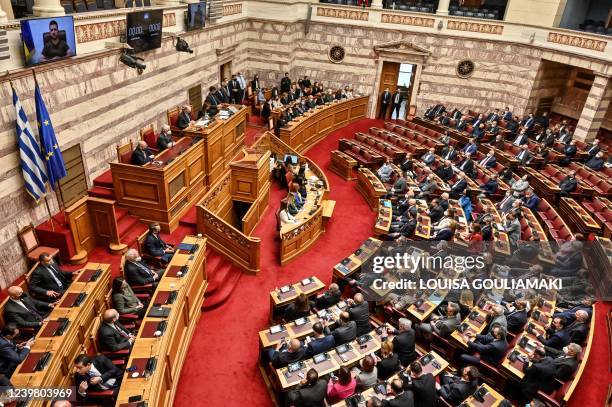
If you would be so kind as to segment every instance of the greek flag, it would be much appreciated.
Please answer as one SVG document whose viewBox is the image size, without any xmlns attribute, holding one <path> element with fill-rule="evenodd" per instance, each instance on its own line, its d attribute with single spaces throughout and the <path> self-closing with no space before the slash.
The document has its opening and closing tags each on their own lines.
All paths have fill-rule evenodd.
<svg viewBox="0 0 612 407">
<path fill-rule="evenodd" d="M 45 170 L 45 164 L 42 158 L 40 148 L 38 143 L 34 136 L 26 114 L 13 87 L 13 102 L 16 113 L 16 130 L 20 155 L 25 188 L 29 195 L 37 202 L 46 194 L 46 183 L 48 179 Z"/>
</svg>

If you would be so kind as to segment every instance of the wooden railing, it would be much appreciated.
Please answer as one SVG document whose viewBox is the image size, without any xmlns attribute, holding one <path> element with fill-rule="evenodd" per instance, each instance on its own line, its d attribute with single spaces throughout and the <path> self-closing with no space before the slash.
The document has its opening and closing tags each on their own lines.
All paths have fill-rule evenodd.
<svg viewBox="0 0 612 407">
<path fill-rule="evenodd" d="M 252 232 L 260 221 L 268 206 L 269 200 L 269 186 L 266 191 L 259 196 L 251 205 L 251 206 L 242 219 L 242 232 L 246 235 L 250 236 Z"/>
<path fill-rule="evenodd" d="M 260 246 L 261 240 L 256 237 L 250 237 L 240 231 L 209 210 L 200 203 L 196 210 L 198 232 L 206 236 L 208 244 L 225 257 L 239 267 L 250 273 L 257 273 L 260 269 Z"/>
</svg>

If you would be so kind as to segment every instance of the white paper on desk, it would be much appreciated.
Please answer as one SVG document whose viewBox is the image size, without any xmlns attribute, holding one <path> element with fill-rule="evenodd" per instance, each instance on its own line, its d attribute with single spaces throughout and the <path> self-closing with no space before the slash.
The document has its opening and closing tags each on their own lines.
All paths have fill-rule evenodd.
<svg viewBox="0 0 612 407">
<path fill-rule="evenodd" d="M 309 178 L 312 182 L 314 182 L 318 181 L 318 177 L 314 175 Z"/>
<path fill-rule="evenodd" d="M 466 218 L 460 216 L 457 218 L 460 223 L 466 223 Z"/>
<path fill-rule="evenodd" d="M 195 122 L 195 126 L 199 126 L 200 127 L 208 125 L 211 122 L 207 119 L 203 119 L 205 120 L 199 120 Z"/>
<path fill-rule="evenodd" d="M 498 223 L 497 222 L 496 226 L 498 230 L 504 232 L 505 230 L 504 226 L 502 224 Z"/>
</svg>

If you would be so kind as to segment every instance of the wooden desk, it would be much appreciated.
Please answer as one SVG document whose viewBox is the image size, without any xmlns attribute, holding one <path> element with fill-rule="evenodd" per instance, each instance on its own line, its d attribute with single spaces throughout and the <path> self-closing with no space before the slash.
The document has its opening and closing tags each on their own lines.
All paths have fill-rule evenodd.
<svg viewBox="0 0 612 407">
<path fill-rule="evenodd" d="M 330 104 L 317 107 L 313 112 L 306 113 L 288 124 L 287 126 L 281 129 L 280 134 L 281 140 L 300 153 L 304 152 L 329 133 L 354 121 L 365 117 L 368 104 L 369 96 L 362 96 L 331 102 Z"/>
<path fill-rule="evenodd" d="M 357 161 L 343 152 L 339 150 L 333 150 L 331 153 L 331 160 L 329 165 L 329 169 L 341 177 L 345 180 L 349 181 L 354 179 L 353 174 L 353 168 L 356 168 L 358 165 Z"/>
<path fill-rule="evenodd" d="M 504 399 L 502 395 L 485 383 L 478 388 L 475 393 L 479 391 L 484 391 L 480 389 L 487 390 L 482 402 L 476 399 L 477 398 L 473 395 L 467 398 L 464 402 L 467 406 L 474 407 L 495 407 L 499 406 Z"/>
<path fill-rule="evenodd" d="M 378 207 L 379 200 L 382 196 L 386 195 L 387 191 L 384 185 L 369 168 L 359 168 L 357 172 L 357 189 L 362 195 L 373 211 Z"/>
<path fill-rule="evenodd" d="M 422 300 L 420 304 L 416 303 L 410 305 L 407 310 L 414 317 L 421 322 L 425 321 L 437 308 L 440 304 L 446 297 L 449 291 L 440 289 L 433 292 L 429 296 L 426 300 Z"/>
<path fill-rule="evenodd" d="M 172 406 L 182 367 L 200 314 L 206 288 L 208 283 L 206 272 L 206 239 L 193 236 L 185 236 L 183 243 L 199 245 L 193 254 L 178 253 L 174 255 L 159 283 L 155 293 L 162 291 L 176 291 L 178 295 L 172 305 L 168 306 L 170 313 L 166 319 L 167 325 L 164 333 L 158 337 L 154 336 L 158 324 L 165 319 L 146 316 L 143 320 L 133 345 L 127 367 L 144 364 L 150 358 L 157 358 L 156 369 L 147 377 L 141 376 L 134 378 L 126 373 L 118 393 L 117 405 L 127 403 L 130 397 L 138 395 L 150 406 Z M 180 277 L 176 277 L 176 271 L 187 265 L 188 272 Z M 152 301 L 148 308 L 148 313 L 153 307 Z"/>
<path fill-rule="evenodd" d="M 294 301 L 301 293 L 310 296 L 324 289 L 325 285 L 320 279 L 315 276 L 313 276 L 299 282 L 281 287 L 278 290 L 270 291 L 270 318 L 272 319 L 278 309 L 283 307 Z M 304 284 L 308 279 L 309 283 Z"/>
<path fill-rule="evenodd" d="M 574 230 L 576 229 L 583 234 L 596 233 L 601 233 L 601 228 L 591 215 L 577 202 L 572 198 L 566 197 L 562 197 L 559 204 L 561 212 L 565 218 L 567 223 L 568 220 L 575 226 Z"/>
<path fill-rule="evenodd" d="M 307 190 L 307 198 L 300 212 L 294 216 L 297 222 L 293 224 L 290 223 L 282 225 L 280 231 L 280 258 L 281 266 L 309 249 L 324 231 L 323 212 L 323 202 L 327 197 L 326 181 L 322 181 L 309 169 L 306 173 L 306 178 L 308 181 Z"/>
<path fill-rule="evenodd" d="M 339 279 L 343 279 L 348 277 L 360 270 L 362 264 L 371 258 L 371 256 L 375 254 L 383 242 L 371 237 L 366 240 L 358 249 L 340 262 L 334 266 L 332 278 L 334 282 Z"/>
<path fill-rule="evenodd" d="M 466 329 L 463 333 L 456 329 L 450 336 L 457 341 L 462 347 L 467 348 L 468 339 L 465 332 L 471 332 L 475 334 L 481 334 L 487 325 L 487 312 L 492 307 L 493 303 L 487 300 L 485 304 L 482 308 L 477 305 L 474 306 L 468 315 L 464 319 L 460 327 L 465 327 Z M 475 315 L 472 317 L 472 312 Z"/>
<path fill-rule="evenodd" d="M 110 289 L 110 264 L 87 263 L 83 269 L 73 275 L 73 282 L 61 298 L 58 305 L 51 312 L 48 317 L 49 321 L 42 325 L 35 338 L 35 342 L 28 356 L 16 369 L 10 380 L 15 387 L 64 387 L 73 385 L 72 367 L 74 358 L 80 353 L 84 352 L 90 332 L 96 319 L 106 307 L 105 301 Z M 45 367 L 41 370 L 32 372 L 32 367 L 44 352 L 50 352 L 51 356 Z M 59 326 L 58 321 L 62 318 L 66 318 L 69 322 L 61 336 L 53 336 Z M 72 306 L 73 301 L 80 293 L 84 293 L 85 297 L 79 306 Z M 32 400 L 29 406 L 40 406 L 44 405 L 44 400 Z M 90 281 L 91 276 L 98 271 L 99 277 L 94 281 Z"/>
<path fill-rule="evenodd" d="M 184 137 L 178 140 L 174 148 L 161 152 L 158 156 L 165 164 L 158 166 L 154 164 L 142 166 L 114 162 L 110 163 L 116 200 L 119 205 L 128 209 L 130 214 L 140 217 L 143 222 L 147 223 L 155 221 L 159 222 L 164 232 L 171 232 L 175 230 L 181 217 L 202 198 L 207 188 L 219 178 L 227 168 L 229 163 L 243 145 L 246 125 L 247 108 L 242 106 L 238 112 L 226 120 L 217 120 L 208 127 L 197 127 L 193 126 L 182 131 Z"/>
<path fill-rule="evenodd" d="M 392 205 L 390 200 L 384 199 L 380 199 L 378 207 L 377 218 L 374 227 L 374 234 L 379 235 L 385 235 L 389 233 L 390 228 L 392 221 Z"/>
</svg>

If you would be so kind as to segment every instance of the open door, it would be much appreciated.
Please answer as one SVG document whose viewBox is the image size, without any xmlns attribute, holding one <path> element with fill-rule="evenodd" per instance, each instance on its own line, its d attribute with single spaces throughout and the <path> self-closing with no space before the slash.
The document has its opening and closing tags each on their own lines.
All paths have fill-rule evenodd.
<svg viewBox="0 0 612 407">
<path fill-rule="evenodd" d="M 378 117 L 380 114 L 382 96 L 386 88 L 389 88 L 390 93 L 394 93 L 397 88 L 397 85 L 400 72 L 400 63 L 391 62 L 383 61 L 382 71 L 380 79 L 379 88 L 379 93 L 377 98 L 376 107 L 376 116 Z M 391 103 L 385 108 L 384 116 L 384 120 L 388 119 L 391 113 L 392 108 Z"/>
</svg>

